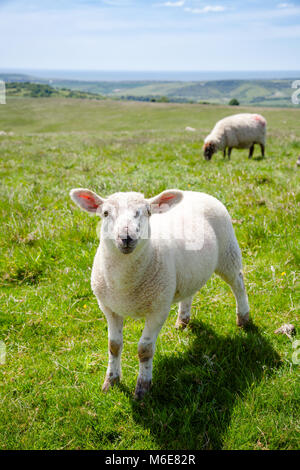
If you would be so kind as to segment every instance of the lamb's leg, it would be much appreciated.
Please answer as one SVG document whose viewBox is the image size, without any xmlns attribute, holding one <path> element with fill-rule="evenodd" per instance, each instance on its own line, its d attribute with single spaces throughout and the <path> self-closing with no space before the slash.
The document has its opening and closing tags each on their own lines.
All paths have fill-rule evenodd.
<svg viewBox="0 0 300 470">
<path fill-rule="evenodd" d="M 260 144 L 262 157 L 264 158 L 265 154 L 265 148 L 264 144 Z"/>
<path fill-rule="evenodd" d="M 225 160 L 226 156 L 226 146 L 223 151 L 223 157 Z"/>
<path fill-rule="evenodd" d="M 236 321 L 237 325 L 241 327 L 246 325 L 249 320 L 249 307 L 247 294 L 245 288 L 243 277 L 241 258 L 240 251 L 236 241 L 227 251 L 216 271 L 230 286 L 234 294 L 236 301 L 236 315 L 237 313 Z"/>
<path fill-rule="evenodd" d="M 237 326 L 242 327 L 246 325 L 249 321 L 249 307 L 247 294 L 245 288 L 243 274 L 242 270 L 240 270 L 230 284 L 236 299 L 236 313 L 237 315 L 236 320 Z"/>
<path fill-rule="evenodd" d="M 249 154 L 248 158 L 251 159 L 253 155 L 254 149 L 254 144 L 252 144 L 249 150 Z"/>
<path fill-rule="evenodd" d="M 135 399 L 142 399 L 146 392 L 151 388 L 152 376 L 153 358 L 155 350 L 155 346 L 158 335 L 169 312 L 169 310 L 166 314 L 156 315 L 154 318 L 150 316 L 146 318 L 145 325 L 143 332 L 138 345 L 139 367 L 139 373 L 135 391 Z"/>
<path fill-rule="evenodd" d="M 108 324 L 108 351 L 109 357 L 108 366 L 104 383 L 102 389 L 105 393 L 110 387 L 120 381 L 121 373 L 121 355 L 123 344 L 123 318 L 118 315 L 114 313 L 109 309 L 101 307 L 106 317 Z"/>
<path fill-rule="evenodd" d="M 188 324 L 190 319 L 191 306 L 193 298 L 191 297 L 186 299 L 185 299 L 179 303 L 179 308 L 177 320 L 175 326 L 177 328 L 185 329 Z"/>
<path fill-rule="evenodd" d="M 231 156 L 232 149 L 230 146 L 228 149 L 228 160 L 230 160 Z"/>
</svg>

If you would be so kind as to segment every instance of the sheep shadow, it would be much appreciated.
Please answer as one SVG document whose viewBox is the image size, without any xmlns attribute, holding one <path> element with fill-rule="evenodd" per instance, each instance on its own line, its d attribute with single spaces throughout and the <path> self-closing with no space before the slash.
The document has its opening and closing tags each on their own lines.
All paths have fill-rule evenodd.
<svg viewBox="0 0 300 470">
<path fill-rule="evenodd" d="M 280 358 L 270 344 L 260 333 L 259 329 L 252 324 L 244 331 L 238 331 L 234 336 L 218 335 L 214 330 L 198 320 L 193 320 L 189 328 L 190 344 L 184 353 L 174 353 L 168 356 L 160 354 L 154 363 L 154 384 L 149 395 L 141 402 L 131 401 L 134 420 L 148 430 L 157 444 L 157 449 L 180 450 L 195 449 L 222 449 L 223 437 L 230 423 L 232 411 L 237 399 L 245 394 L 253 384 L 257 383 L 267 374 L 271 374 L 273 369 L 280 366 Z"/>
</svg>

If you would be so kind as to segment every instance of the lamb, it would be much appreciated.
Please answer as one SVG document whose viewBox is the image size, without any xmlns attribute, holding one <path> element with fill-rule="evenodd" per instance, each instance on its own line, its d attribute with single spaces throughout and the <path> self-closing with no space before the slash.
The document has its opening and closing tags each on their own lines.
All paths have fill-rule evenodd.
<svg viewBox="0 0 300 470">
<path fill-rule="evenodd" d="M 267 123 L 264 117 L 258 114 L 243 113 L 230 116 L 218 121 L 210 134 L 204 139 L 204 156 L 206 160 L 210 160 L 213 154 L 219 150 L 222 150 L 224 158 L 226 157 L 226 149 L 228 146 L 228 159 L 230 159 L 232 148 L 236 148 L 240 149 L 245 148 L 249 148 L 249 154 L 248 158 L 252 158 L 255 144 L 260 144 L 262 157 L 264 158 L 266 133 L 266 127 Z"/>
<path fill-rule="evenodd" d="M 116 193 L 104 199 L 88 189 L 72 189 L 70 195 L 73 201 L 85 211 L 98 215 L 102 218 L 100 241 L 94 260 L 91 277 L 91 286 L 100 307 L 108 322 L 108 367 L 102 390 L 106 391 L 121 379 L 121 354 L 123 343 L 123 319 L 128 316 L 137 319 L 145 318 L 145 326 L 138 344 L 139 373 L 134 396 L 140 400 L 150 388 L 152 379 L 152 363 L 157 337 L 169 313 L 172 303 L 179 303 L 179 307 L 176 328 L 185 328 L 189 322 L 193 296 L 210 278 L 214 272 L 221 276 L 231 287 L 236 300 L 237 325 L 243 327 L 249 320 L 249 306 L 243 279 L 241 255 L 229 214 L 223 204 L 212 196 L 203 193 L 173 189 L 164 191 L 158 195 L 149 199 L 144 198 L 143 194 L 135 192 Z"/>
</svg>

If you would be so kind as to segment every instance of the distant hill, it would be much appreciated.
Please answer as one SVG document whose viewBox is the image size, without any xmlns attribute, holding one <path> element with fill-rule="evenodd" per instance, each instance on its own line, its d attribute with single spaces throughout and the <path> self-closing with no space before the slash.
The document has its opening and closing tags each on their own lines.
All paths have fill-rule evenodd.
<svg viewBox="0 0 300 470">
<path fill-rule="evenodd" d="M 59 97 L 70 98 L 93 99 L 98 99 L 96 100 L 104 99 L 101 95 L 80 91 L 72 90 L 64 88 L 55 88 L 47 84 L 43 84 L 37 83 L 17 81 L 18 82 L 6 82 L 6 90 L 7 96 L 34 97 Z"/>
<path fill-rule="evenodd" d="M 85 81 L 56 79 L 48 80 L 21 74 L 0 74 L 0 78 L 6 82 L 9 90 L 9 82 L 38 84 L 50 86 L 54 90 L 61 90 L 67 96 L 72 96 L 71 91 L 85 93 L 85 95 L 79 96 L 84 98 L 101 96 L 120 99 L 131 99 L 147 101 L 203 102 L 218 104 L 228 104 L 234 97 L 242 105 L 292 107 L 291 96 L 293 91 L 292 86 L 293 79 L 262 80 L 227 80 L 187 82 L 179 81 Z"/>
</svg>

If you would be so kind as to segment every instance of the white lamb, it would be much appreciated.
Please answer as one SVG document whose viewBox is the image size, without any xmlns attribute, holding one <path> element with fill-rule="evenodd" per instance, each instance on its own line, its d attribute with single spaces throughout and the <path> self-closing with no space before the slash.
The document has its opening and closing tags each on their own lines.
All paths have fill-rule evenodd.
<svg viewBox="0 0 300 470">
<path fill-rule="evenodd" d="M 241 256 L 229 214 L 223 204 L 213 197 L 203 193 L 168 190 L 150 199 L 145 199 L 142 194 L 133 192 L 114 194 L 105 199 L 87 189 L 74 189 L 69 193 L 74 202 L 84 210 L 102 216 L 100 243 L 94 260 L 91 279 L 92 289 L 97 298 L 99 306 L 107 318 L 109 359 L 107 373 L 102 390 L 107 391 L 109 387 L 119 381 L 121 374 L 121 360 L 123 320 L 126 316 L 145 319 L 145 326 L 138 345 L 139 373 L 135 393 L 136 398 L 141 398 L 150 388 L 152 377 L 152 364 L 156 340 L 174 302 L 179 302 L 179 310 L 176 327 L 184 327 L 188 324 L 193 296 L 209 279 L 216 271 L 231 287 L 236 299 L 237 309 L 237 325 L 244 326 L 249 320 L 249 306 L 243 280 Z"/>
<path fill-rule="evenodd" d="M 218 121 L 210 134 L 204 139 L 204 156 L 206 160 L 210 160 L 213 154 L 219 150 L 223 151 L 224 159 L 226 156 L 226 148 L 228 148 L 228 158 L 230 159 L 232 148 L 239 148 L 237 149 L 249 148 L 249 158 L 253 157 L 254 147 L 255 144 L 259 144 L 261 148 L 262 157 L 264 157 L 266 134 L 266 127 L 267 123 L 264 117 L 258 114 L 243 113 L 230 116 Z"/>
</svg>

